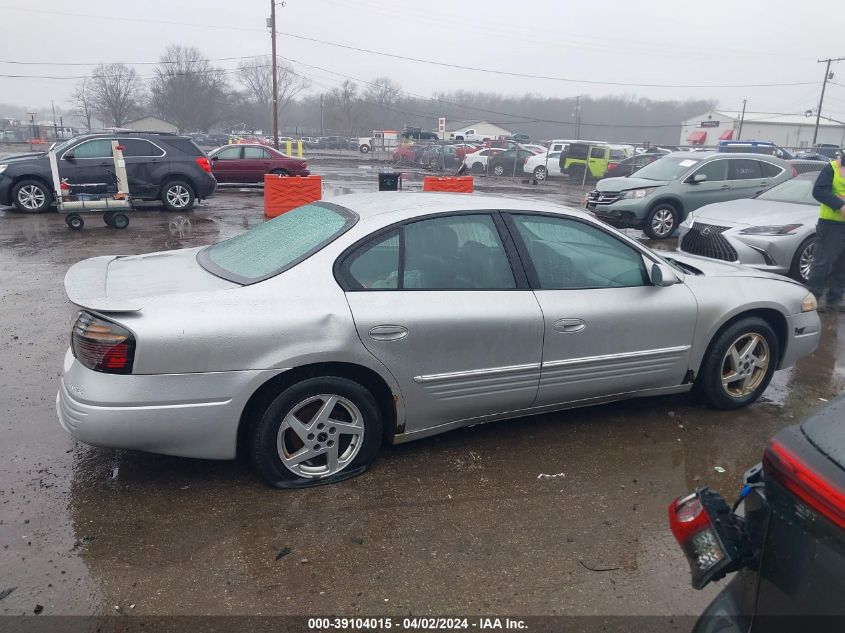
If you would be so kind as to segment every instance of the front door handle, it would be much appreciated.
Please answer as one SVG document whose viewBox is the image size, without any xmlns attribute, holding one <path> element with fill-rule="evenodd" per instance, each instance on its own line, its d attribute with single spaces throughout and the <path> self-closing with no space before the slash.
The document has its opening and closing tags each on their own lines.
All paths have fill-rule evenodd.
<svg viewBox="0 0 845 633">
<path fill-rule="evenodd" d="M 720 187 L 722 190 L 726 190 L 732 188 L 728 185 L 724 185 Z"/>
<path fill-rule="evenodd" d="M 380 326 L 375 326 L 369 330 L 369 335 L 373 340 L 382 341 L 394 341 L 404 339 L 408 334 L 408 329 L 399 325 L 382 325 Z"/>
<path fill-rule="evenodd" d="M 562 318 L 555 322 L 554 327 L 555 331 L 562 333 L 574 333 L 582 331 L 586 328 L 586 324 L 582 319 L 576 318 Z"/>
</svg>

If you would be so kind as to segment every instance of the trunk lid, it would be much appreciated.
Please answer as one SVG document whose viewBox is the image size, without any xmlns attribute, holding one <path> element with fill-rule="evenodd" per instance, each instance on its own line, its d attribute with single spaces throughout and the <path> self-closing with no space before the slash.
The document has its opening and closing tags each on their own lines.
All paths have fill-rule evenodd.
<svg viewBox="0 0 845 633">
<path fill-rule="evenodd" d="M 143 298 L 236 288 L 238 285 L 215 276 L 204 270 L 196 261 L 196 253 L 203 247 L 152 253 L 134 256 L 102 256 L 88 259 L 71 266 L 65 277 L 65 289 L 70 301 L 78 306 L 101 312 L 133 312 L 142 310 Z"/>
</svg>

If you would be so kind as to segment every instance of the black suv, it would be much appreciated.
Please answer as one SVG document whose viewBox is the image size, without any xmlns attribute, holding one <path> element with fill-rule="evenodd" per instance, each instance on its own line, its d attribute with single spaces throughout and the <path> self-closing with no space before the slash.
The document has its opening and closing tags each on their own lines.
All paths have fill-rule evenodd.
<svg viewBox="0 0 845 633">
<path fill-rule="evenodd" d="M 164 133 L 132 132 L 118 132 L 82 135 L 54 145 L 60 178 L 67 181 L 74 193 L 102 194 L 113 191 L 116 183 L 112 153 L 111 140 L 117 140 L 123 148 L 130 193 L 132 199 L 149 200 L 160 200 L 169 211 L 185 211 L 191 209 L 196 201 L 206 198 L 215 192 L 217 183 L 205 154 L 190 137 Z M 53 188 L 48 153 L 42 152 L 0 158 L 0 204 L 13 205 L 23 212 L 39 212 L 47 210 L 53 204 L 55 195 Z"/>
</svg>

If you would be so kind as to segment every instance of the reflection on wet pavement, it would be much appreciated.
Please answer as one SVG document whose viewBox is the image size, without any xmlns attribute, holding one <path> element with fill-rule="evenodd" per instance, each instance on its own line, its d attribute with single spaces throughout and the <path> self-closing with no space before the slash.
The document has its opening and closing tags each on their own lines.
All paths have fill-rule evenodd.
<svg viewBox="0 0 845 633">
<path fill-rule="evenodd" d="M 75 309 L 66 301 L 61 280 L 69 265 L 87 257 L 198 246 L 231 236 L 263 221 L 261 192 L 221 193 L 182 217 L 154 207 L 134 214 L 125 232 L 92 221 L 80 232 L 69 231 L 57 215 L 28 216 L 0 210 L 0 436 L 6 451 L 0 466 L 0 589 L 18 587 L 0 602 L 0 614 L 30 613 L 37 602 L 46 613 L 111 613 L 115 605 L 138 614 L 402 614 L 457 613 L 588 614 L 696 614 L 721 587 L 695 592 L 689 587 L 687 566 L 666 525 L 666 506 L 672 498 L 706 482 L 734 498 L 744 470 L 758 462 L 768 439 L 841 391 L 845 385 L 845 319 L 825 314 L 822 346 L 814 355 L 779 373 L 759 404 L 736 412 L 710 411 L 688 396 L 646 399 L 490 424 L 387 449 L 371 471 L 355 480 L 309 490 L 268 490 L 242 465 L 91 448 L 74 443 L 60 430 L 53 411 L 57 381 Z M 327 197 L 374 186 L 372 173 L 326 180 Z"/>
</svg>

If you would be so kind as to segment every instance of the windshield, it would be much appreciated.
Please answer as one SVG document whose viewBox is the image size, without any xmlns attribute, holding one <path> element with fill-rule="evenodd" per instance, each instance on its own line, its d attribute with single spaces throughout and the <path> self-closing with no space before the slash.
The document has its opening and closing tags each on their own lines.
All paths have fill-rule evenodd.
<svg viewBox="0 0 845 633">
<path fill-rule="evenodd" d="M 700 159 L 684 157 L 663 157 L 643 167 L 636 172 L 636 177 L 650 180 L 661 181 L 669 181 L 677 179 L 701 161 Z"/>
<path fill-rule="evenodd" d="M 197 256 L 198 263 L 209 272 L 230 281 L 246 285 L 272 277 L 292 267 L 320 250 L 354 225 L 359 217 L 346 208 L 330 203 L 318 202 L 293 209 L 244 233 L 201 250 Z"/>
<path fill-rule="evenodd" d="M 788 180 L 773 187 L 760 194 L 756 199 L 803 204 L 816 206 L 819 203 L 812 197 L 812 191 L 815 179 L 807 179 L 802 177 Z"/>
</svg>

